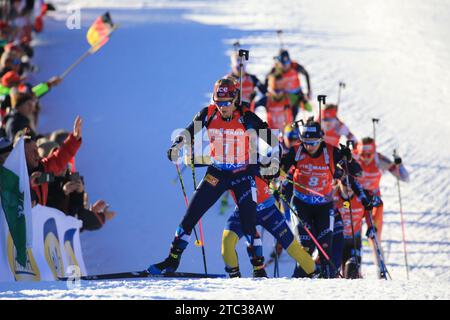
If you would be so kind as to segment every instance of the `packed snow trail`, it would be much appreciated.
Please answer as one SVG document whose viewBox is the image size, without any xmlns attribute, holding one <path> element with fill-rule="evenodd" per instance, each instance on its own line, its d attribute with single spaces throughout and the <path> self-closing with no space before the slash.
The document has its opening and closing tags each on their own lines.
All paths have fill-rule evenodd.
<svg viewBox="0 0 450 320">
<path fill-rule="evenodd" d="M 357 299 L 370 300 L 417 299 L 450 299 L 450 286 L 433 281 L 427 282 L 413 280 L 407 281 L 353 280 L 318 280 L 282 278 L 261 280 L 246 278 L 240 279 L 171 280 L 138 280 L 81 282 L 79 288 L 68 289 L 66 283 L 22 283 L 7 287 L 0 292 L 0 299 L 106 299 L 151 299 L 202 300 L 207 299 L 218 300 L 312 300 L 335 299 L 350 300 Z"/>
<path fill-rule="evenodd" d="M 283 40 L 291 55 L 306 67 L 310 74 L 314 94 L 328 94 L 330 102 L 336 99 L 339 80 L 348 84 L 342 94 L 340 116 L 359 138 L 372 134 L 371 117 L 381 118 L 377 136 L 380 151 L 390 157 L 394 148 L 398 150 L 411 174 L 411 183 L 401 185 L 406 226 L 411 282 L 403 282 L 405 274 L 397 189 L 395 179 L 387 175 L 382 180 L 382 192 L 385 209 L 383 244 L 393 282 L 373 281 L 375 274 L 371 253 L 365 248 L 363 272 L 370 279 L 358 281 L 308 281 L 276 279 L 257 282 L 247 279 L 235 280 L 232 287 L 222 280 L 197 280 L 193 282 L 136 281 L 104 283 L 97 287 L 84 282 L 81 290 L 97 298 L 120 297 L 145 297 L 139 291 L 146 287 L 151 292 L 167 292 L 160 295 L 147 294 L 146 298 L 178 298 L 176 290 L 193 298 L 222 298 L 241 297 L 239 293 L 253 292 L 257 298 L 268 299 L 275 287 L 280 289 L 275 298 L 335 298 L 381 297 L 386 298 L 448 298 L 450 275 L 450 149 L 445 146 L 450 133 L 450 122 L 446 102 L 450 100 L 449 32 L 450 28 L 450 5 L 444 1 L 365 1 L 355 6 L 353 1 L 292 1 L 282 0 L 275 5 L 267 0 L 254 1 L 154 1 L 104 2 L 72 1 L 96 9 L 82 10 L 84 29 L 69 31 L 64 28 L 65 12 L 58 13 L 60 20 L 50 22 L 37 47 L 37 63 L 44 69 L 43 79 L 64 68 L 84 50 L 86 26 L 107 8 L 116 7 L 110 13 L 122 26 L 105 48 L 85 62 L 43 101 L 41 131 L 48 131 L 61 127 L 69 128 L 75 115 L 79 113 L 85 118 L 85 139 L 77 164 L 86 180 L 91 199 L 104 198 L 118 211 L 118 216 L 100 231 L 84 234 L 82 240 L 88 270 L 92 274 L 140 269 L 165 257 L 175 229 L 185 210 L 179 186 L 171 183 L 177 172 L 165 157 L 172 130 L 184 126 L 208 99 L 214 81 L 225 74 L 229 68 L 226 53 L 237 38 L 250 52 L 249 71 L 263 78 L 279 48 L 275 30 L 284 29 Z M 217 207 L 204 217 L 208 266 L 210 272 L 223 273 L 223 264 L 220 254 L 221 232 L 227 217 L 219 216 Z M 202 272 L 201 253 L 192 243 L 183 256 L 180 271 Z M 284 254 L 280 263 L 281 276 L 291 276 L 294 264 Z M 238 251 L 243 275 L 249 276 L 250 266 L 242 243 Z M 16 284 L 10 294 L 29 290 L 32 284 Z M 48 289 L 58 291 L 64 284 L 50 284 Z M 184 177 L 192 191 L 190 173 L 186 171 Z M 273 242 L 266 236 L 266 256 Z M 45 284 L 38 284 L 36 294 L 46 289 Z M 290 284 L 299 282 L 301 290 Z M 199 287 L 203 295 L 193 294 Z M 72 292 L 59 293 L 62 298 Z"/>
</svg>

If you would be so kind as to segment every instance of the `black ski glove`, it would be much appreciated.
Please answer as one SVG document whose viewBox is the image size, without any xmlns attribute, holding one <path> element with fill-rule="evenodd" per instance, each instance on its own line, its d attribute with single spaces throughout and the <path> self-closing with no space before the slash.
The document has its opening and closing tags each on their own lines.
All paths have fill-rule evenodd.
<svg viewBox="0 0 450 320">
<path fill-rule="evenodd" d="M 345 172 L 343 168 L 341 168 L 343 167 L 339 165 L 337 166 L 336 166 L 333 176 L 333 178 L 337 180 L 341 180 L 345 175 Z"/>
<path fill-rule="evenodd" d="M 366 211 L 367 210 L 372 210 L 373 208 L 373 204 L 371 200 L 365 196 L 361 198 L 361 202 L 363 205 Z"/>
<path fill-rule="evenodd" d="M 336 179 L 340 179 L 344 178 L 347 174 L 354 177 L 358 177 L 362 175 L 362 170 L 359 164 L 355 161 L 348 162 L 344 159 L 341 159 L 338 163 L 335 168 L 334 176 L 332 176 Z M 348 168 L 348 173 L 347 171 Z"/>
<path fill-rule="evenodd" d="M 342 144 L 340 144 L 340 152 L 341 156 L 349 162 L 352 160 L 352 153 L 350 148 Z"/>
<path fill-rule="evenodd" d="M 395 155 L 394 160 L 395 165 L 399 165 L 402 164 L 402 160 L 401 157 L 397 156 L 396 157 Z"/>
</svg>

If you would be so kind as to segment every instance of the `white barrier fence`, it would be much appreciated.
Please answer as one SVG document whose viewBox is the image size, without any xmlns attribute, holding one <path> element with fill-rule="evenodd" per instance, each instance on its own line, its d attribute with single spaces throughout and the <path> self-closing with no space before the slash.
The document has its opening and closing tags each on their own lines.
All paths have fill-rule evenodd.
<svg viewBox="0 0 450 320">
<path fill-rule="evenodd" d="M 25 268 L 18 263 L 15 258 L 16 251 L 12 241 L 4 215 L 1 213 L 0 222 L 0 281 L 54 281 L 61 277 L 71 277 L 79 275 L 86 275 L 86 271 L 81 249 L 80 237 L 79 236 L 82 222 L 55 209 L 38 205 L 32 209 L 33 241 L 32 248 L 27 249 L 27 264 Z"/>
</svg>

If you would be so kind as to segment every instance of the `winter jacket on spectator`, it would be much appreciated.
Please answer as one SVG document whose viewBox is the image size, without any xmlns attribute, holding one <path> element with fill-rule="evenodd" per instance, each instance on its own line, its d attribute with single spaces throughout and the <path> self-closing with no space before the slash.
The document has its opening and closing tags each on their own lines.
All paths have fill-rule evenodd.
<svg viewBox="0 0 450 320">
<path fill-rule="evenodd" d="M 77 140 L 71 133 L 68 138 L 63 143 L 60 148 L 55 151 L 48 157 L 41 159 L 39 165 L 31 172 L 29 172 L 30 175 L 34 172 L 38 171 L 46 173 L 59 174 L 65 170 L 67 165 L 71 159 L 75 156 L 78 150 L 81 145 L 81 139 Z M 44 183 L 40 185 L 32 188 L 35 191 L 38 203 L 45 206 L 47 204 L 48 192 L 48 183 Z"/>
</svg>

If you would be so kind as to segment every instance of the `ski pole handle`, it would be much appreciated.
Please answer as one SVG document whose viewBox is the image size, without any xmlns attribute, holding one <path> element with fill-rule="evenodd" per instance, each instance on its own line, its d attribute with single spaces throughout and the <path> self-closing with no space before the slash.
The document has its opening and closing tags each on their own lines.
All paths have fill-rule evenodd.
<svg viewBox="0 0 450 320">
<path fill-rule="evenodd" d="M 243 77 L 244 61 L 244 57 L 246 61 L 247 60 L 249 59 L 249 50 L 239 49 L 238 54 L 240 58 L 239 80 L 240 90 L 239 94 L 240 96 L 240 104 L 242 105 L 243 100 L 242 102 L 243 80 L 242 82 Z"/>
<path fill-rule="evenodd" d="M 317 98 L 319 103 L 323 102 L 322 103 L 326 104 L 326 97 L 328 96 L 324 95 L 318 95 Z"/>
<path fill-rule="evenodd" d="M 376 140 L 376 124 L 378 124 L 379 120 L 378 118 L 372 118 L 373 128 L 373 138 L 375 142 Z"/>
<path fill-rule="evenodd" d="M 249 50 L 239 49 L 238 53 L 239 57 L 242 57 L 240 58 L 244 57 L 247 62 L 249 59 Z M 242 64 L 242 59 L 241 62 Z"/>
<path fill-rule="evenodd" d="M 322 103 L 325 104 L 326 104 L 326 97 L 328 96 L 324 95 L 318 95 L 317 97 L 319 104 L 319 123 L 321 128 L 322 126 L 321 127 L 322 121 L 322 117 L 321 113 L 322 107 Z"/>
</svg>

